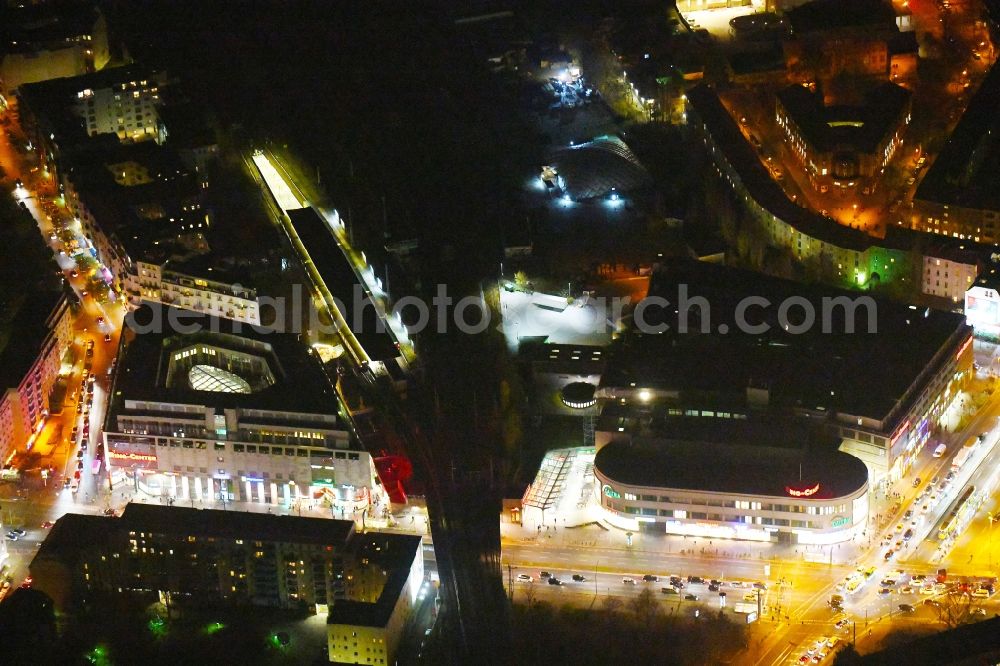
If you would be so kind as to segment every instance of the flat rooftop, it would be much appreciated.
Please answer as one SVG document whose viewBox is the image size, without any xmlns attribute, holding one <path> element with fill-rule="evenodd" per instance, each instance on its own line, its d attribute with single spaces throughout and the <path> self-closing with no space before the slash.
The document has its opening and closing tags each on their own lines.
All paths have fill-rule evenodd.
<svg viewBox="0 0 1000 666">
<path fill-rule="evenodd" d="M 892 418 L 922 390 L 922 384 L 973 332 L 962 315 L 901 304 L 824 286 L 808 286 L 747 271 L 694 261 L 676 261 L 655 271 L 648 294 L 669 300 L 671 307 L 649 307 L 643 315 L 648 325 L 668 324 L 669 330 L 662 334 L 650 333 L 625 336 L 612 347 L 611 361 L 601 380 L 604 387 L 641 387 L 735 395 L 744 394 L 749 386 L 768 387 L 770 405 L 868 417 L 881 421 Z M 793 297 L 808 302 L 816 314 L 816 323 L 803 333 L 786 332 L 778 318 L 778 304 Z M 857 307 L 854 333 L 846 332 L 844 307 L 826 307 L 829 333 L 823 331 L 824 298 L 862 299 L 871 304 L 874 332 L 869 333 L 869 306 Z M 738 331 L 735 309 L 749 297 L 766 298 L 769 307 L 751 306 L 746 312 L 747 323 L 767 326 L 766 332 L 756 333 Z M 683 316 L 678 308 L 681 284 L 687 288 L 687 298 L 703 297 L 709 305 L 707 312 L 692 304 Z M 788 318 L 795 325 L 803 307 L 790 307 Z M 709 333 L 701 334 L 703 312 Z M 681 319 L 689 332 L 680 332 Z"/>
<path fill-rule="evenodd" d="M 631 443 L 611 443 L 598 450 L 594 463 L 595 471 L 610 479 L 627 485 L 695 491 L 712 491 L 721 493 L 789 498 L 788 488 L 811 488 L 818 484 L 819 488 L 809 499 L 827 500 L 851 495 L 864 488 L 868 480 L 867 466 L 860 459 L 838 451 L 813 452 L 807 449 L 795 450 L 783 448 L 697 442 L 677 442 L 665 443 L 648 440 Z"/>
<path fill-rule="evenodd" d="M 370 566 L 380 567 L 388 574 L 379 598 L 373 603 L 351 600 L 339 600 L 329 607 L 327 624 L 340 624 L 377 627 L 385 627 L 401 594 L 405 593 L 405 585 L 415 558 L 422 557 L 422 537 L 415 535 L 369 532 L 355 534 L 351 540 L 351 546 L 356 558 Z"/>
<path fill-rule="evenodd" d="M 747 445 L 795 449 L 807 445 L 820 450 L 837 450 L 841 442 L 841 438 L 818 429 L 808 419 L 796 419 L 788 415 L 764 415 L 751 413 L 743 395 L 734 398 L 729 396 L 708 396 L 693 400 L 690 393 L 684 397 L 691 401 L 690 408 L 697 406 L 698 416 L 670 415 L 670 408 L 677 408 L 668 401 L 658 401 L 637 407 L 634 400 L 624 405 L 610 400 L 604 405 L 595 428 L 603 432 L 616 432 L 624 424 L 629 432 L 637 432 L 633 425 L 640 425 L 638 435 L 665 441 L 694 441 L 724 443 L 741 443 Z M 714 417 L 702 416 L 701 411 L 714 412 Z"/>
<path fill-rule="evenodd" d="M 354 532 L 354 521 L 332 519 L 285 516 L 239 511 L 226 511 L 137 503 L 129 503 L 118 520 L 121 527 L 131 530 L 153 531 L 160 534 L 189 535 L 209 537 L 324 545 L 344 545 L 350 540 Z"/>
<path fill-rule="evenodd" d="M 29 52 L 36 49 L 51 49 L 70 44 L 75 39 L 91 33 L 99 15 L 95 5 L 85 0 L 81 2 L 63 0 L 58 2 L 32 3 L 21 3 L 19 7 L 12 3 L 5 3 L 0 12 L 0 34 L 3 52 Z"/>
<path fill-rule="evenodd" d="M 318 359 L 295 334 L 273 332 L 267 329 L 154 303 L 145 303 L 130 316 L 143 328 L 158 319 L 162 324 L 162 331 L 137 333 L 126 329 L 127 341 L 119 357 L 108 423 L 126 410 L 125 401 L 145 401 L 288 412 L 301 414 L 336 415 L 338 411 L 337 397 L 322 369 Z M 273 376 L 273 384 L 247 393 L 196 390 L 177 380 L 168 386 L 167 377 L 173 352 L 199 344 L 231 350 L 262 358 Z M 184 332 L 187 326 L 198 325 L 198 332 Z"/>
<path fill-rule="evenodd" d="M 1000 117 L 997 101 L 1000 97 L 1000 67 L 992 67 L 939 154 L 920 183 L 915 194 L 915 199 L 945 205 L 975 209 L 1000 210 Z"/>
<path fill-rule="evenodd" d="M 791 201 L 779 184 L 775 182 L 762 164 L 755 150 L 743 135 L 736 122 L 722 103 L 715 91 L 707 85 L 701 84 L 686 92 L 690 108 L 701 122 L 713 141 L 723 153 L 726 160 L 738 173 L 743 184 L 757 202 L 779 219 L 812 238 L 845 249 L 864 251 L 876 245 L 887 246 L 888 241 L 880 241 L 862 231 L 841 225 L 834 220 L 807 209 Z"/>
<path fill-rule="evenodd" d="M 358 312 L 355 301 L 356 295 L 367 295 L 367 289 L 357 275 L 328 225 L 312 207 L 286 211 L 291 223 L 330 293 L 338 300 L 343 318 L 370 358 L 376 361 L 385 361 L 397 358 L 400 354 L 391 335 L 379 319 L 374 307 L 369 303 Z"/>
<path fill-rule="evenodd" d="M 49 332 L 49 318 L 59 305 L 66 291 L 52 261 L 52 251 L 39 235 L 37 225 L 29 214 L 10 204 L 9 217 L 3 216 L 4 236 L 3 248 L 0 252 L 0 348 L 0 391 L 17 387 L 36 359 Z"/>
<path fill-rule="evenodd" d="M 140 531 L 185 537 L 189 536 L 337 546 L 342 548 L 350 542 L 354 533 L 354 521 L 277 515 L 238 511 L 227 511 L 138 503 L 129 503 L 119 518 L 69 513 L 58 519 L 41 545 L 36 557 L 55 557 L 64 559 L 108 539 L 111 535 L 127 531 Z"/>
<path fill-rule="evenodd" d="M 807 142 L 823 152 L 850 151 L 874 153 L 882 140 L 896 129 L 896 123 L 910 102 L 911 94 L 908 90 L 892 83 L 884 82 L 867 91 L 861 104 L 854 105 L 842 104 L 824 106 L 822 92 L 812 92 L 801 85 L 792 85 L 777 93 L 778 100 L 801 130 Z"/>
<path fill-rule="evenodd" d="M 852 28 L 895 26 L 895 12 L 890 4 L 882 0 L 813 0 L 787 11 L 785 16 L 793 34 Z"/>
</svg>

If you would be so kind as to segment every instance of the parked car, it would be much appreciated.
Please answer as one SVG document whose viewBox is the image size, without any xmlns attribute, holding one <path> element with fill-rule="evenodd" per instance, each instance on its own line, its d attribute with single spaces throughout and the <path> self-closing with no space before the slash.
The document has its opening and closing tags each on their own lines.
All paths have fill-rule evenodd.
<svg viewBox="0 0 1000 666">
<path fill-rule="evenodd" d="M 561 585 L 563 584 L 561 580 L 555 577 L 549 577 L 547 581 L 549 585 Z"/>
<path fill-rule="evenodd" d="M 572 576 L 572 580 L 578 582 L 583 582 L 587 580 L 583 575 L 577 574 L 573 574 Z"/>
<path fill-rule="evenodd" d="M 669 595 L 679 595 L 678 590 L 673 587 L 661 587 L 661 593 Z"/>
<path fill-rule="evenodd" d="M 643 581 L 646 582 L 657 582 L 659 581 L 659 577 L 655 575 L 649 574 L 647 574 L 643 576 Z"/>
<path fill-rule="evenodd" d="M 623 584 L 631 585 L 635 585 L 635 581 L 633 578 L 629 577 L 625 577 L 621 579 Z"/>
<path fill-rule="evenodd" d="M 684 595 L 684 599 L 688 601 L 696 601 L 698 600 L 698 596 L 694 594 L 689 594 Z"/>
</svg>

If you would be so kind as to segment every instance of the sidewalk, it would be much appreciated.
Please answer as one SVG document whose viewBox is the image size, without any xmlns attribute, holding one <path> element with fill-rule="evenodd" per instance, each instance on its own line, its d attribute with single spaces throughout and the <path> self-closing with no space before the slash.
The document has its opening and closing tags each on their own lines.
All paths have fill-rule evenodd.
<svg viewBox="0 0 1000 666">
<path fill-rule="evenodd" d="M 626 552 L 669 555 L 674 554 L 711 559 L 744 559 L 768 561 L 787 560 L 805 561 L 824 564 L 853 565 L 867 549 L 867 542 L 860 539 L 830 546 L 815 546 L 696 537 L 640 532 L 632 532 L 630 546 L 628 534 L 623 530 L 596 522 L 576 527 L 543 527 L 539 530 L 505 521 L 501 521 L 501 540 L 523 543 L 548 543 L 570 547 L 595 547 L 616 549 Z"/>
<path fill-rule="evenodd" d="M 385 518 L 377 517 L 367 514 L 362 519 L 361 512 L 346 514 L 333 507 L 281 502 L 277 504 L 266 504 L 254 502 L 172 498 L 151 495 L 140 489 L 118 487 L 112 493 L 105 489 L 100 493 L 99 500 L 105 508 L 111 508 L 120 513 L 130 503 L 160 504 L 190 508 L 262 513 L 284 516 L 294 516 L 323 519 L 353 520 L 357 529 L 378 530 L 392 529 L 397 531 L 425 534 L 427 522 L 425 512 L 414 515 L 409 508 Z"/>
</svg>

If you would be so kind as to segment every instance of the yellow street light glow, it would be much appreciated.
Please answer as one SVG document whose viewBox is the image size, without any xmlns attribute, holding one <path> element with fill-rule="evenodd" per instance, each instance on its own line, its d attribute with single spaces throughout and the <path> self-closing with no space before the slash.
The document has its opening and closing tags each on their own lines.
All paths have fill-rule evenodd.
<svg viewBox="0 0 1000 666">
<path fill-rule="evenodd" d="M 651 400 L 652 396 L 651 392 L 647 389 L 641 389 L 638 394 L 639 399 L 643 402 L 648 402 Z"/>
<path fill-rule="evenodd" d="M 271 162 L 263 153 L 255 153 L 252 158 L 266 184 L 274 196 L 280 208 L 285 212 L 305 207 L 304 203 L 295 196 L 290 187 Z"/>
</svg>

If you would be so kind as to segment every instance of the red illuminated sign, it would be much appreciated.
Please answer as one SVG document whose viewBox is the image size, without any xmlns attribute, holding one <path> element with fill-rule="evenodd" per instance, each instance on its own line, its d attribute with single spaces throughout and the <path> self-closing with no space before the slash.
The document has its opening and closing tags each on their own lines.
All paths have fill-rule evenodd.
<svg viewBox="0 0 1000 666">
<path fill-rule="evenodd" d="M 818 483 L 813 486 L 806 488 L 795 488 L 788 486 L 785 487 L 787 494 L 793 497 L 810 497 L 817 493 L 820 489 L 820 484 Z"/>
<path fill-rule="evenodd" d="M 158 458 L 154 455 L 136 453 L 132 452 L 124 453 L 112 451 L 108 451 L 108 455 L 111 460 L 127 462 L 139 462 L 156 463 Z"/>
<path fill-rule="evenodd" d="M 964 353 L 969 347 L 973 342 L 973 338 L 969 337 L 963 344 L 956 355 L 956 359 L 960 359 Z"/>
</svg>

